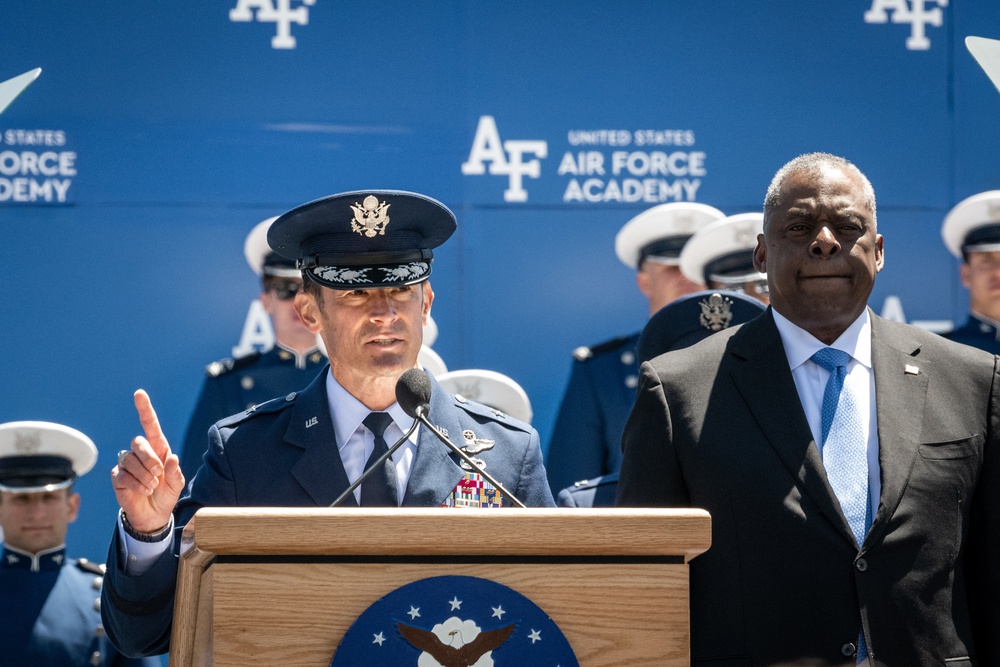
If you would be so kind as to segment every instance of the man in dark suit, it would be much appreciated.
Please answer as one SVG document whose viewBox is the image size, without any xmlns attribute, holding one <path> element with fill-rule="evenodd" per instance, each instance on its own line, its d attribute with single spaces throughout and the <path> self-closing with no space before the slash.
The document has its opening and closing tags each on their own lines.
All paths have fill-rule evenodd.
<svg viewBox="0 0 1000 667">
<path fill-rule="evenodd" d="M 296 208 L 276 220 L 267 239 L 277 253 L 298 259 L 306 283 L 294 303 L 304 323 L 324 338 L 331 365 L 304 390 L 267 402 L 211 426 L 206 461 L 178 503 L 185 481 L 145 392 L 136 392 L 136 405 L 145 434 L 121 452 L 111 478 L 122 510 L 112 543 L 102 610 L 109 637 L 128 654 L 155 654 L 168 650 L 180 530 L 201 506 L 330 506 L 394 442 L 402 438 L 414 421 L 396 402 L 395 387 L 401 373 L 416 366 L 422 333 L 434 296 L 428 280 L 433 250 L 455 231 L 455 218 L 443 204 L 418 194 L 392 191 L 365 191 L 334 195 Z M 481 474 L 467 467 L 428 430 L 421 427 L 347 499 L 346 506 L 502 507 L 510 504 Z M 432 378 L 429 420 L 483 462 L 492 476 L 528 506 L 554 506 L 543 468 L 538 435 L 530 425 L 472 401 L 446 393 Z"/>
<path fill-rule="evenodd" d="M 883 240 L 876 230 L 875 195 L 866 177 L 845 159 L 814 153 L 795 159 L 776 173 L 765 199 L 765 225 L 754 255 L 758 269 L 767 273 L 772 307 L 754 321 L 643 365 L 637 399 L 623 438 L 624 457 L 617 503 L 624 506 L 692 506 L 710 510 L 713 525 L 712 548 L 691 563 L 692 663 L 708 665 L 863 664 L 911 667 L 937 665 L 1000 665 L 1000 450 L 1000 387 L 996 357 L 903 324 L 882 320 L 865 306 L 878 272 L 884 266 Z"/>
</svg>

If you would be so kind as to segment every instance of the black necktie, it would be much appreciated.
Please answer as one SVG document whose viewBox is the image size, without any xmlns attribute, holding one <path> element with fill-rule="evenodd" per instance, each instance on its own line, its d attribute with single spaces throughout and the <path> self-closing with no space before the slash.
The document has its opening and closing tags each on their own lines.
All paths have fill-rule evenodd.
<svg viewBox="0 0 1000 667">
<path fill-rule="evenodd" d="M 385 460 L 381 471 L 377 470 L 370 475 L 361 485 L 361 507 L 398 507 L 397 475 L 393 461 L 390 457 Z M 385 430 L 392 422 L 392 417 L 386 412 L 372 412 L 361 423 L 374 434 L 374 449 L 364 468 L 368 468 L 382 455 L 389 450 L 383 435 Z"/>
</svg>

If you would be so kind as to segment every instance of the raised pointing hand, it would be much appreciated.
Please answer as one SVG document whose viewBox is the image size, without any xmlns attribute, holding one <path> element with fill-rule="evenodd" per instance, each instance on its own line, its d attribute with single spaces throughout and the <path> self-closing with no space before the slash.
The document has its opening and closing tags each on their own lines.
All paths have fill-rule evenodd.
<svg viewBox="0 0 1000 667">
<path fill-rule="evenodd" d="M 126 514 L 130 524 L 136 531 L 152 533 L 159 530 L 169 523 L 170 516 L 184 486 L 185 480 L 180 468 L 178 455 L 172 453 L 168 442 L 161 429 L 156 413 L 146 392 L 140 388 L 134 394 L 134 401 L 145 436 L 137 436 L 132 440 L 130 452 L 118 458 L 120 463 L 113 468 L 111 475 L 117 501 Z"/>
</svg>

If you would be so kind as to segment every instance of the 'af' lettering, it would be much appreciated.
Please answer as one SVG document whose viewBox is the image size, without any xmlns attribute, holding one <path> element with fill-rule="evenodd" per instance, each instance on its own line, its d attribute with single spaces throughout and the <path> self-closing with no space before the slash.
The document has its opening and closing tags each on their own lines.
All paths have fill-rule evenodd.
<svg viewBox="0 0 1000 667">
<path fill-rule="evenodd" d="M 291 34 L 291 24 L 308 25 L 308 6 L 301 6 L 292 11 L 291 6 L 291 0 L 276 0 L 277 6 L 273 5 L 272 0 L 238 0 L 237 6 L 229 11 L 230 22 L 250 22 L 254 20 L 253 10 L 256 9 L 256 22 L 269 22 L 276 23 L 277 33 L 271 40 L 272 49 L 294 49 L 296 45 L 296 40 Z M 303 4 L 311 6 L 315 4 L 315 0 L 301 0 Z"/>
<path fill-rule="evenodd" d="M 490 162 L 489 173 L 493 175 L 508 175 L 508 187 L 504 192 L 504 200 L 508 202 L 525 202 L 529 194 L 523 187 L 523 177 L 538 178 L 540 174 L 540 160 L 547 157 L 547 142 L 539 140 L 510 140 L 501 142 L 495 119 L 491 116 L 482 116 L 479 121 L 468 160 L 460 166 L 464 175 L 481 175 L 486 173 L 485 162 Z M 539 159 L 523 160 L 525 154 L 533 154 Z"/>
<path fill-rule="evenodd" d="M 941 7 L 948 7 L 948 0 L 873 0 L 870 8 L 864 15 L 865 23 L 888 23 L 888 11 L 892 11 L 892 24 L 909 23 L 911 26 L 911 33 L 906 42 L 906 48 L 910 50 L 928 50 L 930 46 L 930 39 L 926 36 L 925 25 L 937 27 L 942 26 L 943 14 Z M 939 6 L 932 9 L 926 9 L 927 3 L 935 3 Z"/>
</svg>

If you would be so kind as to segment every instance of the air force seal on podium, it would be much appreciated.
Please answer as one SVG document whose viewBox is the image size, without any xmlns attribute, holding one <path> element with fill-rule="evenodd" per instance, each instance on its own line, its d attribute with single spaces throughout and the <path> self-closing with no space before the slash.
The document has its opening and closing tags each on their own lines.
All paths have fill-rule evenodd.
<svg viewBox="0 0 1000 667">
<path fill-rule="evenodd" d="M 382 665 L 424 667 L 577 667 L 579 663 L 563 634 L 545 612 L 527 598 L 510 588 L 485 579 L 462 576 L 442 576 L 423 579 L 403 586 L 377 601 L 359 616 L 345 635 L 332 660 L 329 667 L 356 667 L 360 665 Z"/>
</svg>

